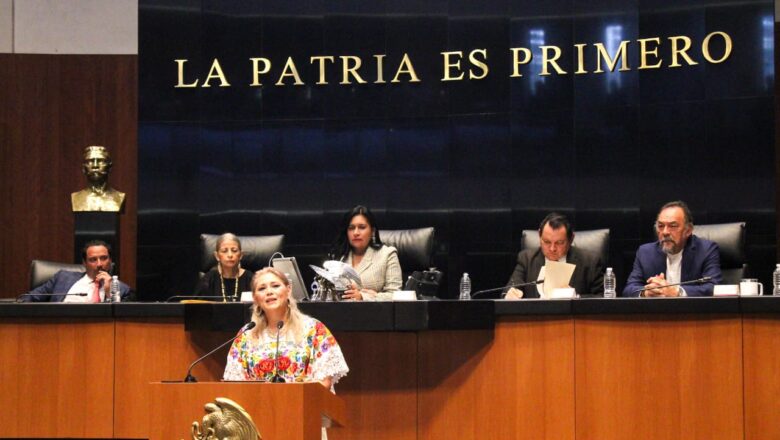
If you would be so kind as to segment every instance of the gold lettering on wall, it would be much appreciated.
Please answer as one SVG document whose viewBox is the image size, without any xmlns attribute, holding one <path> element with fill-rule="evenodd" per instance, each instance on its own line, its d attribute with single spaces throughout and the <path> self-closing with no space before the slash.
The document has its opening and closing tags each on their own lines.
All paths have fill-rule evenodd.
<svg viewBox="0 0 780 440">
<path fill-rule="evenodd" d="M 319 85 L 324 85 L 328 84 L 326 77 L 326 66 L 325 62 L 327 61 L 334 64 L 334 56 L 312 56 L 310 59 L 310 63 L 313 64 L 316 62 L 318 63 L 319 78 L 316 84 Z"/>
<path fill-rule="evenodd" d="M 678 62 L 678 56 L 681 56 L 685 60 L 688 65 L 697 65 L 698 63 L 689 56 L 687 52 L 690 49 L 692 42 L 690 38 L 685 36 L 673 36 L 668 38 L 671 43 L 671 55 L 672 61 L 668 67 L 680 67 L 683 65 Z M 679 47 L 679 42 L 683 42 L 683 46 Z"/>
<path fill-rule="evenodd" d="M 219 79 L 220 83 L 219 87 L 231 87 L 227 80 L 217 58 L 214 58 L 212 65 L 208 74 L 202 85 L 203 88 L 211 87 L 210 82 L 213 79 Z"/>
<path fill-rule="evenodd" d="M 477 80 L 485 78 L 489 74 L 489 69 L 487 65 L 484 61 L 488 60 L 487 59 L 487 49 L 475 49 L 469 53 L 469 60 L 471 64 L 479 69 L 483 73 L 479 74 L 475 74 L 473 69 L 469 69 L 469 79 L 477 79 Z M 476 54 L 481 54 L 483 58 L 477 58 Z"/>
<path fill-rule="evenodd" d="M 284 80 L 287 77 L 292 77 L 294 80 L 294 85 L 305 85 L 301 79 L 294 62 L 292 57 L 288 57 L 282 72 L 279 77 L 276 83 L 277 86 L 285 85 Z"/>
<path fill-rule="evenodd" d="M 729 35 L 724 32 L 718 31 L 710 33 L 706 36 L 702 43 L 702 54 L 707 61 L 714 64 L 718 64 L 724 62 L 730 55 L 732 51 L 733 46 L 732 41 Z M 709 47 L 710 42 L 712 38 L 717 35 L 721 37 L 724 41 L 725 46 L 723 56 L 719 59 L 714 59 L 711 55 Z"/>
<path fill-rule="evenodd" d="M 385 83 L 383 72 L 383 61 L 386 55 L 382 54 L 373 55 L 376 60 L 376 81 L 373 83 L 380 84 Z"/>
<path fill-rule="evenodd" d="M 581 43 L 575 45 L 577 52 L 577 68 L 574 73 L 575 75 L 582 74 L 586 74 L 587 72 L 584 67 L 584 49 L 587 44 Z"/>
<path fill-rule="evenodd" d="M 420 80 L 415 71 L 415 70 L 407 53 L 404 53 L 403 57 L 395 75 L 391 83 L 396 83 L 400 82 L 399 76 L 403 74 L 409 75 L 410 79 L 409 82 L 420 82 Z"/>
<path fill-rule="evenodd" d="M 262 86 L 260 80 L 260 76 L 269 72 L 271 67 L 271 61 L 266 58 L 250 58 L 252 65 L 253 80 L 250 86 L 257 87 Z M 261 63 L 263 66 L 261 69 L 260 66 Z"/>
<path fill-rule="evenodd" d="M 560 57 L 562 52 L 560 48 L 556 46 L 539 46 L 542 51 L 542 71 L 539 76 L 545 76 L 550 74 L 548 67 L 551 65 L 559 75 L 568 73 L 562 69 L 557 63 L 557 61 Z M 553 51 L 553 55 L 551 57 L 549 51 Z"/>
<path fill-rule="evenodd" d="M 441 80 L 444 81 L 449 81 L 462 80 L 465 74 L 460 70 L 460 61 L 463 55 L 462 51 L 452 51 L 450 52 L 440 52 L 444 59 L 444 65 L 443 70 L 444 74 Z M 456 77 L 451 76 L 451 72 L 452 68 L 456 68 L 460 75 Z M 458 56 L 457 57 L 457 61 L 453 62 L 450 58 L 454 55 Z"/>
<path fill-rule="evenodd" d="M 352 84 L 348 77 L 352 76 L 358 84 L 365 84 L 366 82 L 359 74 L 357 71 L 361 66 L 362 62 L 360 58 L 356 56 L 339 56 L 342 61 L 342 81 L 338 84 Z"/>
<path fill-rule="evenodd" d="M 174 88 L 188 88 L 197 87 L 198 81 L 200 81 L 196 78 L 194 82 L 187 84 L 184 83 L 184 64 L 189 60 L 185 59 L 177 59 L 173 61 L 175 61 L 178 67 L 178 81 Z"/>
<path fill-rule="evenodd" d="M 522 47 L 518 48 L 510 48 L 512 55 L 512 59 L 513 71 L 510 77 L 520 77 L 524 76 L 520 73 L 520 65 L 527 65 L 532 59 L 532 53 L 530 49 Z M 520 54 L 524 55 L 520 58 Z"/>
<path fill-rule="evenodd" d="M 620 45 L 616 52 L 614 58 L 612 58 L 605 47 L 602 43 L 597 43 L 594 45 L 597 49 L 598 55 L 596 60 L 597 64 L 597 69 L 592 73 L 603 73 L 604 71 L 601 66 L 602 57 L 606 62 L 610 72 L 614 72 L 618 59 L 621 59 L 621 67 L 618 71 L 625 71 L 630 70 L 628 66 L 628 60 L 626 55 L 626 51 L 629 41 L 621 41 Z"/>
<path fill-rule="evenodd" d="M 510 78 L 524 78 L 522 70 L 529 67 L 534 59 L 542 59 L 538 64 L 539 76 L 560 75 L 569 74 L 561 67 L 560 60 L 574 59 L 574 75 L 630 71 L 629 59 L 633 51 L 638 51 L 639 64 L 637 70 L 690 67 L 705 61 L 712 64 L 722 63 L 729 59 L 734 47 L 731 37 L 723 31 L 710 32 L 700 43 L 685 35 L 641 38 L 635 41 L 623 40 L 611 54 L 604 42 L 578 43 L 568 49 L 553 45 L 508 48 L 511 56 L 511 67 Z M 278 74 L 271 57 L 251 57 L 251 81 L 248 87 L 262 87 L 264 81 L 271 82 L 270 76 L 277 78 L 274 86 L 303 85 L 316 80 L 315 85 L 328 85 L 328 67 L 335 64 L 337 57 L 342 65 L 339 85 L 368 84 L 386 84 L 393 66 L 398 62 L 390 83 L 407 82 L 411 83 L 422 82 L 408 53 L 403 53 L 399 62 L 396 54 L 372 54 L 364 59 L 356 55 L 312 55 L 308 61 L 313 68 L 303 72 L 313 77 L 302 77 L 292 56 L 288 56 Z M 442 75 L 439 81 L 483 80 L 492 74 L 487 48 L 438 52 L 442 59 Z M 184 58 L 174 59 L 177 70 L 175 88 L 211 87 L 218 81 L 218 87 L 231 87 L 228 78 L 219 60 L 214 57 L 205 76 L 203 71 L 194 73 L 185 68 L 189 60 Z M 661 56 L 661 46 L 669 44 L 667 56 Z M 369 66 L 372 59 L 375 66 Z"/>
<path fill-rule="evenodd" d="M 660 45 L 660 40 L 659 36 L 654 38 L 638 39 L 637 42 L 639 43 L 640 53 L 640 65 L 638 68 L 639 70 L 646 69 L 656 69 L 661 67 L 663 61 L 659 60 L 654 64 L 649 64 L 648 55 L 653 55 L 656 59 L 658 56 L 658 49 L 657 45 Z M 648 43 L 655 43 L 656 45 L 652 49 L 648 49 Z"/>
</svg>

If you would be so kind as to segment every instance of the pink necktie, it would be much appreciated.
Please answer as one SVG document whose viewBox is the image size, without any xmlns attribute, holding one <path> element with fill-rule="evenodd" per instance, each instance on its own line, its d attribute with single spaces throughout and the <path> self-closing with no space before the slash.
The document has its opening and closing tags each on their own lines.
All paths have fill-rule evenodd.
<svg viewBox="0 0 780 440">
<path fill-rule="evenodd" d="M 92 294 L 90 298 L 90 302 L 95 303 L 99 303 L 100 301 L 100 294 L 99 292 L 100 288 L 99 284 L 96 279 L 93 281 L 94 285 L 94 289 Z"/>
</svg>

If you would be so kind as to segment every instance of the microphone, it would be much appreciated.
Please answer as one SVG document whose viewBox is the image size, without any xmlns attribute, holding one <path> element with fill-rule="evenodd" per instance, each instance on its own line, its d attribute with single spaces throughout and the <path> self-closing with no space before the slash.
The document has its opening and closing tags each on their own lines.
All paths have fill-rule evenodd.
<svg viewBox="0 0 780 440">
<path fill-rule="evenodd" d="M 211 351 L 204 355 L 199 358 L 190 365 L 185 378 L 183 382 L 192 383 L 197 382 L 197 380 L 191 373 L 194 366 L 217 351 L 235 340 L 239 336 L 255 327 L 257 325 L 253 320 L 244 326 L 238 333 L 238 334 L 232 337 Z"/>
<path fill-rule="evenodd" d="M 666 286 L 658 287 L 646 287 L 635 290 L 633 293 L 640 293 L 648 290 L 652 290 L 661 289 L 667 287 L 680 286 L 692 284 L 697 284 L 701 283 L 710 282 L 713 278 L 706 276 L 701 278 L 677 283 L 667 284 Z"/>
<path fill-rule="evenodd" d="M 276 326 L 277 330 L 276 347 L 276 351 L 274 361 L 274 375 L 269 382 L 273 383 L 286 383 L 285 379 L 278 374 L 278 368 L 279 346 L 279 340 L 281 328 L 285 325 L 283 320 L 278 321 Z"/>
<path fill-rule="evenodd" d="M 43 297 L 66 296 L 88 296 L 88 293 L 33 293 L 30 292 L 20 295 L 16 298 L 16 302 L 21 302 L 22 298 L 27 297 Z"/>
<path fill-rule="evenodd" d="M 210 300 L 219 299 L 218 303 L 219 302 L 226 302 L 224 300 L 225 298 L 221 296 L 209 296 L 187 295 L 175 295 L 166 299 L 165 302 L 169 302 L 194 299 L 195 300 Z M 226 301 L 229 302 L 238 302 L 236 301 Z M 231 295 L 228 299 L 233 298 Z"/>
<path fill-rule="evenodd" d="M 501 291 L 505 289 L 512 288 L 523 287 L 545 283 L 543 278 L 542 280 L 538 280 L 529 282 L 521 283 L 494 288 L 478 291 L 472 294 L 472 299 L 480 295 Z"/>
</svg>

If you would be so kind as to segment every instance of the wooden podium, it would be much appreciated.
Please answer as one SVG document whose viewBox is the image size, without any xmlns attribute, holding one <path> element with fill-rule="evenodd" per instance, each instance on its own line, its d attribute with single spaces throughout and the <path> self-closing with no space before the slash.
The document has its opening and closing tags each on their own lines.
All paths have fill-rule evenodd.
<svg viewBox="0 0 780 440">
<path fill-rule="evenodd" d="M 343 400 L 318 383 L 278 384 L 255 382 L 154 383 L 149 384 L 151 404 L 149 435 L 150 440 L 190 439 L 193 422 L 201 423 L 205 413 L 204 406 L 220 397 L 228 398 L 242 406 L 251 417 L 263 440 L 319 440 L 321 436 L 322 416 L 329 418 L 333 426 L 343 425 L 345 407 Z"/>
</svg>

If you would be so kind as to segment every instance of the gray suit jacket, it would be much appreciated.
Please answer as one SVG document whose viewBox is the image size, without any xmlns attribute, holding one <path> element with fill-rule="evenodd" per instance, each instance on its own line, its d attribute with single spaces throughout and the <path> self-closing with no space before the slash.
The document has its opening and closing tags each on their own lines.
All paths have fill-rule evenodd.
<svg viewBox="0 0 780 440">
<path fill-rule="evenodd" d="M 365 300 L 392 300 L 392 292 L 401 289 L 402 285 L 402 272 L 395 247 L 384 245 L 380 249 L 375 249 L 369 246 L 359 265 L 355 268 L 361 278 L 362 284 L 362 288 L 375 290 L 377 295 L 364 295 Z M 352 251 L 347 257 L 346 262 L 351 265 L 352 257 Z"/>
<path fill-rule="evenodd" d="M 600 258 L 588 252 L 571 246 L 566 258 L 566 262 L 577 265 L 571 277 L 570 284 L 581 297 L 596 297 L 603 296 L 603 276 L 604 268 Z M 508 287 L 514 285 L 537 280 L 541 268 L 545 263 L 545 258 L 540 248 L 523 250 L 518 254 L 516 267 L 507 285 Z M 523 298 L 540 298 L 536 285 L 523 287 Z"/>
</svg>

